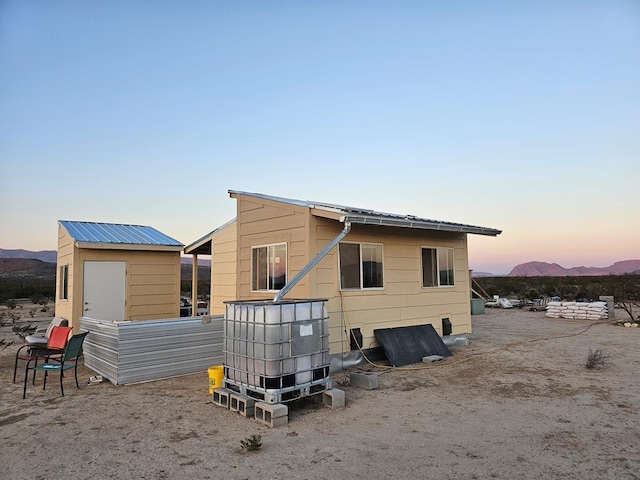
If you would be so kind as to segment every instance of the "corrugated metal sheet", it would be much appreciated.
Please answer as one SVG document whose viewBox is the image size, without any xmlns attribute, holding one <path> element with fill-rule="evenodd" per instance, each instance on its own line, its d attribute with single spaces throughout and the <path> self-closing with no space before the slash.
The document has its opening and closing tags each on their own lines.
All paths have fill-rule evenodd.
<svg viewBox="0 0 640 480">
<path fill-rule="evenodd" d="M 84 359 L 85 365 L 115 384 L 126 384 L 166 378 L 173 376 L 206 371 L 209 366 L 223 364 L 223 315 L 211 317 L 211 323 L 203 323 L 203 317 L 186 317 L 145 321 L 115 322 L 82 317 L 80 321 L 80 330 L 90 332 L 84 343 Z"/>
<path fill-rule="evenodd" d="M 422 218 L 411 215 L 396 214 L 376 211 L 357 207 L 352 207 L 321 202 L 305 201 L 280 197 L 275 197 L 257 193 L 229 190 L 229 194 L 245 195 L 263 199 L 334 212 L 345 217 L 345 221 L 353 223 L 408 228 L 415 228 L 429 230 L 435 230 L 495 236 L 499 235 L 502 231 L 493 228 Z"/>
<path fill-rule="evenodd" d="M 182 243 L 149 226 L 87 222 L 61 220 L 59 222 L 69 233 L 76 242 L 145 245 L 170 246 L 183 247 Z"/>
</svg>

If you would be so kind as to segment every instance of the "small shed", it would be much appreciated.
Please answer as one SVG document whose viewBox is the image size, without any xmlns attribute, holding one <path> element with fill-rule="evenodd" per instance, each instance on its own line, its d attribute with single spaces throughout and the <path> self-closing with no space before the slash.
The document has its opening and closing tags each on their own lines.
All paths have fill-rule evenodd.
<svg viewBox="0 0 640 480">
<path fill-rule="evenodd" d="M 77 332 L 81 316 L 103 320 L 118 321 L 147 320 L 180 317 L 180 260 L 183 244 L 176 240 L 149 226 L 61 220 L 58 227 L 56 294 L 55 310 L 56 315 L 67 319 Z"/>
</svg>

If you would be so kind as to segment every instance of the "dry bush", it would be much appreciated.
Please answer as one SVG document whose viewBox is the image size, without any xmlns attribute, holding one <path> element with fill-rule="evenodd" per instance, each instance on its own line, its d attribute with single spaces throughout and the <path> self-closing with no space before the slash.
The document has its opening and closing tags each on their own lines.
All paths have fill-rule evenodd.
<svg viewBox="0 0 640 480">
<path fill-rule="evenodd" d="M 592 350 L 590 347 L 585 366 L 588 369 L 592 369 L 596 367 L 603 367 L 607 365 L 609 357 L 609 354 L 600 349 Z"/>
</svg>

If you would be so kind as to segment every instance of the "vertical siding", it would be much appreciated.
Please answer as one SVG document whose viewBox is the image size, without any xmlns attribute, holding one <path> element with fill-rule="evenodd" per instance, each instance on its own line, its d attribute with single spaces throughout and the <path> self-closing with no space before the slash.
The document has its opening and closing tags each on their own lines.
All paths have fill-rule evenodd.
<svg viewBox="0 0 640 480">
<path fill-rule="evenodd" d="M 390 228 L 354 225 L 351 232 L 343 241 L 350 242 L 367 242 L 383 244 L 384 265 L 384 288 L 380 290 L 339 291 L 338 280 L 338 254 L 336 248 L 319 263 L 315 270 L 315 281 L 311 296 L 330 299 L 327 305 L 330 316 L 330 337 L 332 354 L 349 348 L 348 338 L 344 335 L 344 329 L 360 328 L 363 335 L 363 347 L 369 348 L 377 345 L 373 331 L 378 328 L 413 325 L 431 323 L 438 332 L 442 333 L 441 318 L 450 318 L 454 334 L 471 332 L 471 320 L 469 302 L 469 284 L 466 234 Z M 455 286 L 427 289 L 421 287 L 421 246 L 454 248 L 455 276 Z M 321 249 L 341 231 L 341 223 L 316 217 L 314 225 L 316 251 Z"/>
<path fill-rule="evenodd" d="M 282 243 L 287 243 L 287 280 L 289 280 L 309 262 L 309 219 L 308 208 L 255 198 L 238 195 L 237 200 L 237 214 L 238 270 L 237 287 L 238 299 L 263 299 L 273 297 L 276 292 L 251 292 L 251 248 L 255 246 Z M 289 294 L 288 298 L 306 298 L 309 294 L 309 277 L 305 277 Z"/>
<path fill-rule="evenodd" d="M 225 309 L 224 301 L 237 300 L 236 291 L 236 286 L 237 276 L 236 272 L 237 264 L 237 223 L 233 222 L 224 228 L 214 234 L 212 239 L 211 272 L 210 312 L 212 315 L 225 314 Z"/>
</svg>

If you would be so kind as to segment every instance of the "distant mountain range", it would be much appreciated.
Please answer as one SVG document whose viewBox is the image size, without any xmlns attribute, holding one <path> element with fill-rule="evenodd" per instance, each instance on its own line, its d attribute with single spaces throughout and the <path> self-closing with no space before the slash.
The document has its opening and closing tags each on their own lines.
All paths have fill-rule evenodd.
<svg viewBox="0 0 640 480">
<path fill-rule="evenodd" d="M 626 260 L 617 262 L 607 267 L 588 267 L 584 266 L 568 268 L 565 268 L 555 263 L 540 262 L 536 261 L 520 264 L 513 268 L 507 276 L 516 277 L 559 276 L 598 276 L 609 275 L 636 274 L 640 273 L 640 260 Z"/>
<path fill-rule="evenodd" d="M 38 251 L 36 252 L 27 250 L 17 249 L 12 250 L 6 249 L 0 249 L 0 258 L 30 259 L 40 260 L 44 262 L 57 263 L 57 252 L 52 250 Z"/>
<path fill-rule="evenodd" d="M 555 263 L 532 261 L 515 266 L 507 276 L 517 277 L 550 276 L 600 276 L 605 275 L 640 274 L 640 260 L 626 260 L 617 262 L 607 267 L 588 267 L 584 266 L 567 268 Z M 0 259 L 33 259 L 55 264 L 57 260 L 57 252 L 53 250 L 48 250 L 35 252 L 27 250 L 17 249 L 12 250 L 6 249 L 0 249 Z M 474 272 L 473 277 L 488 277 L 497 275 L 486 272 Z M 199 266 L 210 266 L 211 262 L 207 259 L 198 259 Z M 181 264 L 192 265 L 191 257 L 182 257 Z M 14 263 L 13 265 L 24 265 L 19 263 Z M 5 269 L 10 265 L 4 264 Z M 29 265 L 32 269 L 34 264 Z"/>
<path fill-rule="evenodd" d="M 54 250 L 36 251 L 38 252 L 20 249 L 0 249 L 0 259 L 4 258 L 23 259 L 34 259 L 42 261 L 42 262 L 57 263 L 57 252 Z M 210 266 L 211 262 L 207 259 L 199 259 L 197 263 L 201 266 Z M 191 265 L 192 261 L 191 257 L 183 257 L 180 263 Z"/>
</svg>

